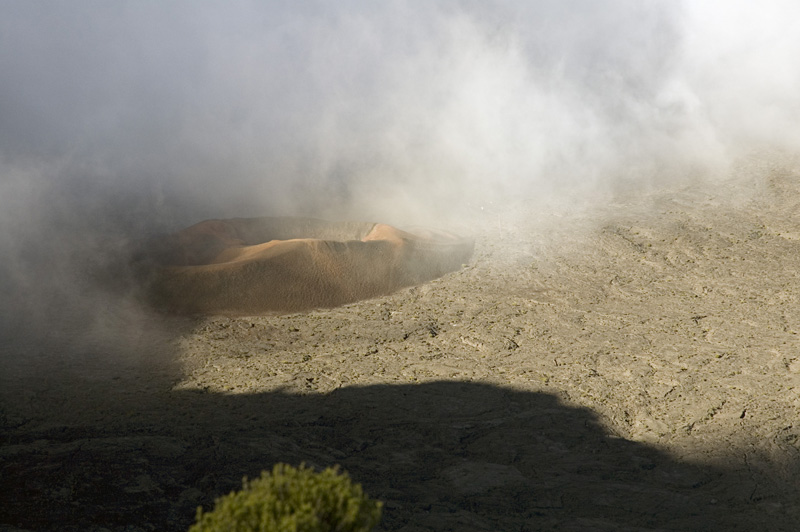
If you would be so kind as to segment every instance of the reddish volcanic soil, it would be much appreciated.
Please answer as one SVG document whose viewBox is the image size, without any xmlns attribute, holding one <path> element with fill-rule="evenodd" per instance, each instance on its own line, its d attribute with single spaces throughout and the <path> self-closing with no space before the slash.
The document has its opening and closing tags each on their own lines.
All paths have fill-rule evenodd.
<svg viewBox="0 0 800 532">
<path fill-rule="evenodd" d="M 390 294 L 400 288 L 418 285 L 458 269 L 468 262 L 473 252 L 474 240 L 441 231 L 424 230 L 413 233 L 382 224 L 343 222 L 332 223 L 308 218 L 265 218 L 256 218 L 206 221 L 152 243 L 150 254 L 160 266 L 151 287 L 152 298 L 157 307 L 173 312 L 210 315 L 258 315 L 278 311 L 292 311 L 334 307 L 364 299 Z"/>
</svg>

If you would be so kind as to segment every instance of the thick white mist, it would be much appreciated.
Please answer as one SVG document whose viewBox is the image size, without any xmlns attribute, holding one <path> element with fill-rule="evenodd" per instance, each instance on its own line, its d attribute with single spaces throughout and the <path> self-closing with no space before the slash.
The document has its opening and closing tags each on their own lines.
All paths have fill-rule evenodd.
<svg viewBox="0 0 800 532">
<path fill-rule="evenodd" d="M 800 3 L 781 0 L 756 4 L 744 1 L 724 2 L 687 2 L 681 70 L 683 78 L 693 94 L 699 112 L 732 157 L 756 145 L 785 148 L 796 150 L 800 142 L 800 132 L 796 126 L 800 117 L 800 65 L 796 60 L 800 45 Z"/>
<path fill-rule="evenodd" d="M 205 218 L 295 214 L 399 223 L 462 221 L 482 205 L 567 206 L 603 197 L 609 190 L 642 190 L 667 181 L 723 172 L 728 162 L 753 148 L 776 147 L 793 150 L 799 148 L 800 8 L 793 2 L 556 1 L 334 2 L 110 2 L 87 0 L 56 2 L 10 0 L 0 4 L 0 288 L 5 334 L 14 334 L 19 323 L 41 323 L 68 312 L 84 324 L 96 323 L 125 296 L 110 292 L 95 279 L 128 242 L 153 232 L 174 230 Z"/>
</svg>

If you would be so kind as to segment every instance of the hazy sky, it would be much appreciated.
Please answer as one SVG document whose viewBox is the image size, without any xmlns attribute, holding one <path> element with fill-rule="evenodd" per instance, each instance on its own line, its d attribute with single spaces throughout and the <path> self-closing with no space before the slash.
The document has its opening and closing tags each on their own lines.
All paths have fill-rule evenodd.
<svg viewBox="0 0 800 532">
<path fill-rule="evenodd" d="M 565 183 L 613 181 L 618 174 L 664 172 L 664 165 L 716 164 L 744 142 L 796 142 L 799 33 L 800 8 L 791 2 L 589 1 L 487 2 L 297 2 L 12 1 L 0 5 L 0 168 L 71 194 L 77 186 L 88 196 L 126 195 L 129 199 L 209 215 L 317 209 L 336 200 L 360 209 L 391 194 L 404 205 L 418 202 L 423 208 L 558 189 Z"/>
<path fill-rule="evenodd" d="M 155 231 L 173 230 L 209 217 L 303 214 L 393 222 L 462 215 L 481 203 L 515 201 L 558 205 L 611 188 L 724 170 L 728 160 L 763 145 L 794 149 L 800 144 L 800 4 L 794 1 L 462 1 L 196 1 L 5 0 L 0 5 L 0 156 L 0 287 L 7 300 L 36 300 L 33 295 L 74 281 L 77 256 L 113 250 L 112 243 Z"/>
</svg>

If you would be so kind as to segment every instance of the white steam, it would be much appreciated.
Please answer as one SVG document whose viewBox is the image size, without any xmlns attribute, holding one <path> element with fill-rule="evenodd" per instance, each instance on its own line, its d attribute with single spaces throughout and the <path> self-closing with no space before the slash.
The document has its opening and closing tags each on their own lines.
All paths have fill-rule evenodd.
<svg viewBox="0 0 800 532">
<path fill-rule="evenodd" d="M 617 187 L 635 187 L 723 169 L 729 160 L 754 147 L 800 148 L 800 53 L 800 5 L 790 1 L 512 1 L 262 2 L 50 1 L 10 0 L 0 4 L 0 290 L 5 324 L 80 307 L 94 320 L 98 303 L 109 299 L 86 272 L 86 256 L 101 266 L 122 242 L 156 231 L 173 230 L 208 217 L 302 214 L 401 223 L 463 216 L 482 203 L 563 204 Z"/>
</svg>

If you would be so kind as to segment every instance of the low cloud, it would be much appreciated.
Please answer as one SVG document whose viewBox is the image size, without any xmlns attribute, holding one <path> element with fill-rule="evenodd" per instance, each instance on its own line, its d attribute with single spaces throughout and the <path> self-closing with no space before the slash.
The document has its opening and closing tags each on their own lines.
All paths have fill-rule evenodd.
<svg viewBox="0 0 800 532">
<path fill-rule="evenodd" d="M 87 261 L 101 271 L 126 243 L 156 232 L 172 231 L 205 218 L 293 214 L 406 223 L 460 219 L 482 204 L 524 201 L 531 205 L 562 205 L 621 187 L 649 187 L 664 181 L 723 171 L 730 161 L 752 148 L 797 149 L 800 139 L 795 126 L 800 118 L 800 37 L 793 27 L 800 9 L 790 1 L 742 2 L 517 1 L 483 2 L 254 2 L 47 2 L 11 1 L 0 6 L 0 246 L 4 322 L 44 320 L 74 308 L 91 323 L 114 296 L 88 272 Z"/>
</svg>

